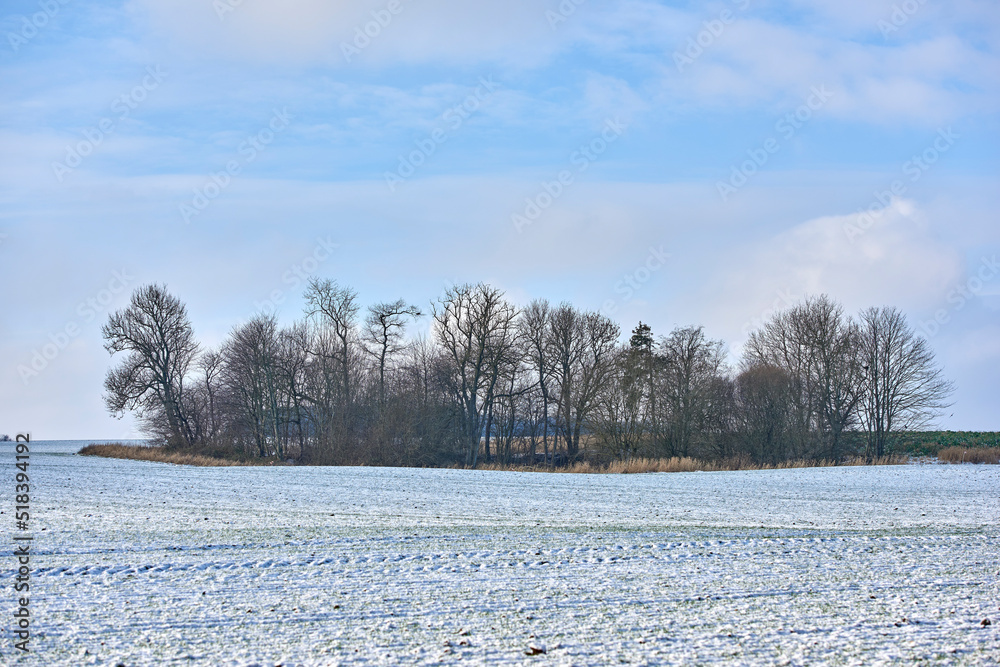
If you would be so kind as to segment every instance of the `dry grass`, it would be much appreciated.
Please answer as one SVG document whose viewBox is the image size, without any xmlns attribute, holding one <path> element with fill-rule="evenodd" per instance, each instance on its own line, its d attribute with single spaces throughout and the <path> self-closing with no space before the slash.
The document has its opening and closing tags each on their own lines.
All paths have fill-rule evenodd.
<svg viewBox="0 0 1000 667">
<path fill-rule="evenodd" d="M 158 447 L 127 445 L 119 443 L 111 444 L 92 444 L 85 447 L 77 453 L 81 455 L 157 462 L 204 467 L 246 466 L 251 464 L 234 460 L 210 457 L 196 454 L 164 450 Z"/>
<path fill-rule="evenodd" d="M 955 446 L 951 446 L 943 449 L 939 451 L 937 456 L 940 461 L 951 463 L 1000 464 L 1000 448 L 993 447 L 975 448 L 966 448 Z"/>
<path fill-rule="evenodd" d="M 594 464 L 588 461 L 578 462 L 564 468 L 552 468 L 545 466 L 506 465 L 496 462 L 478 465 L 477 469 L 490 471 L 549 472 L 580 474 L 619 474 L 790 469 L 833 466 L 884 465 L 905 464 L 908 460 L 908 456 L 894 455 L 872 462 L 862 457 L 836 462 L 825 460 L 795 460 L 772 464 L 756 463 L 745 457 L 737 457 L 715 461 L 707 461 L 686 457 L 659 458 L 637 458 L 612 462 L 606 465 Z M 79 451 L 80 455 L 136 460 L 205 467 L 254 466 L 268 466 L 282 463 L 268 460 L 242 461 L 167 450 L 157 447 L 127 445 L 120 443 L 88 445 Z M 942 451 L 940 459 L 955 462 L 998 463 L 1000 448 L 964 450 L 954 447 Z M 980 454 L 991 451 L 993 458 L 985 457 L 972 458 L 972 453 Z M 950 459 L 943 457 L 954 450 L 958 454 Z"/>
<path fill-rule="evenodd" d="M 836 462 L 825 460 L 810 460 L 802 459 L 770 464 L 756 463 L 746 458 L 739 457 L 715 461 L 705 461 L 688 457 L 678 457 L 654 459 L 646 458 L 637 458 L 612 462 L 605 466 L 592 464 L 586 461 L 575 463 L 565 468 L 536 467 L 490 463 L 479 466 L 479 470 L 530 472 L 552 472 L 586 474 L 622 474 L 719 471 L 765 470 L 841 466 L 880 465 L 900 465 L 908 462 L 908 457 L 901 455 L 885 456 L 873 463 L 862 457 Z"/>
</svg>

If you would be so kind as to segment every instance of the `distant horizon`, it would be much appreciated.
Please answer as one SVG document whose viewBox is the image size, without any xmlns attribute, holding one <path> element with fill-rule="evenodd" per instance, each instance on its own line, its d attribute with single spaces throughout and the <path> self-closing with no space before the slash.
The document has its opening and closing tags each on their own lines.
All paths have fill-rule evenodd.
<svg viewBox="0 0 1000 667">
<path fill-rule="evenodd" d="M 123 438 L 107 438 L 103 437 L 91 438 L 53 438 L 37 439 L 32 437 L 31 442 L 35 443 L 56 442 L 91 442 L 106 441 L 110 442 L 127 441 L 152 441 L 157 438 L 147 437 Z M 995 433 L 1000 434 L 1000 430 L 994 431 L 987 430 L 953 429 L 927 429 L 913 432 L 920 433 L 949 432 L 954 433 Z M 15 434 L 10 434 L 12 441 Z"/>
</svg>

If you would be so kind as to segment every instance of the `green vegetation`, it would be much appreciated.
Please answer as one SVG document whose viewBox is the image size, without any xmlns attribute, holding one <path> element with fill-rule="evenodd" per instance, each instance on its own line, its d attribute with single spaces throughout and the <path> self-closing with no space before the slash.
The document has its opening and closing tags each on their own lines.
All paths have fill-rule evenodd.
<svg viewBox="0 0 1000 667">
<path fill-rule="evenodd" d="M 965 448 L 995 448 L 1000 447 L 1000 432 L 946 431 L 925 431 L 923 432 L 905 432 L 897 435 L 893 448 L 894 453 L 907 454 L 914 456 L 937 456 L 942 449 L 954 447 Z"/>
</svg>

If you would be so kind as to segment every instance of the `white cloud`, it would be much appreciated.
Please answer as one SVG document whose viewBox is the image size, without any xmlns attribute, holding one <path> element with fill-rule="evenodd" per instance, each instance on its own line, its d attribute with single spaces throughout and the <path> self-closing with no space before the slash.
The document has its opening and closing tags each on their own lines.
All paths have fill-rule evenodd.
<svg viewBox="0 0 1000 667">
<path fill-rule="evenodd" d="M 728 252 L 731 263 L 720 262 L 718 272 L 701 293 L 704 302 L 712 304 L 708 319 L 725 329 L 730 340 L 735 343 L 775 311 L 787 307 L 805 296 L 825 293 L 842 302 L 851 313 L 869 306 L 893 305 L 906 311 L 925 309 L 942 300 L 947 291 L 963 273 L 962 257 L 953 247 L 936 240 L 925 214 L 911 202 L 897 199 L 892 207 L 884 210 L 861 235 L 855 233 L 868 225 L 855 214 L 828 216 L 806 221 L 753 246 L 742 248 L 738 256 Z"/>
<path fill-rule="evenodd" d="M 975 46 L 951 34 L 897 44 L 858 42 L 843 34 L 822 34 L 802 27 L 749 17 L 738 17 L 693 60 L 679 71 L 672 61 L 663 67 L 663 105 L 762 106 L 782 111 L 799 104 L 812 86 L 826 85 L 835 93 L 823 112 L 839 118 L 884 123 L 938 124 L 968 113 L 991 113 L 1000 108 L 1000 100 L 995 92 L 1000 66 L 995 43 Z"/>
</svg>

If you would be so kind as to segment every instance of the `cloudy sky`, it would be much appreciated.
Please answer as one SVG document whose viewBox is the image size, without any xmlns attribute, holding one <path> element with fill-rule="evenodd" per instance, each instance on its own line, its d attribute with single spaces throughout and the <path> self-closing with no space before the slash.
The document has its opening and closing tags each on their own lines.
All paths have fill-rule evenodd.
<svg viewBox="0 0 1000 667">
<path fill-rule="evenodd" d="M 489 281 L 522 305 L 537 295 L 605 311 L 629 330 L 641 319 L 662 335 L 677 325 L 702 324 L 737 355 L 747 332 L 769 314 L 810 294 L 828 293 L 853 313 L 867 306 L 894 305 L 927 337 L 958 392 L 943 428 L 1000 431 L 1000 226 L 997 213 L 1000 196 L 1000 6 L 992 0 L 727 0 L 709 3 L 573 0 L 117 0 L 7 0 L 0 28 L 0 432 L 31 431 L 34 438 L 120 438 L 135 434 L 131 421 L 112 419 L 103 408 L 101 383 L 111 361 L 101 344 L 100 325 L 141 283 L 162 282 L 186 303 L 202 344 L 216 346 L 233 326 L 261 309 L 275 309 L 287 323 L 301 316 L 301 288 L 309 274 L 333 278 L 356 289 L 365 303 L 403 298 L 424 305 L 453 283 Z"/>
</svg>

